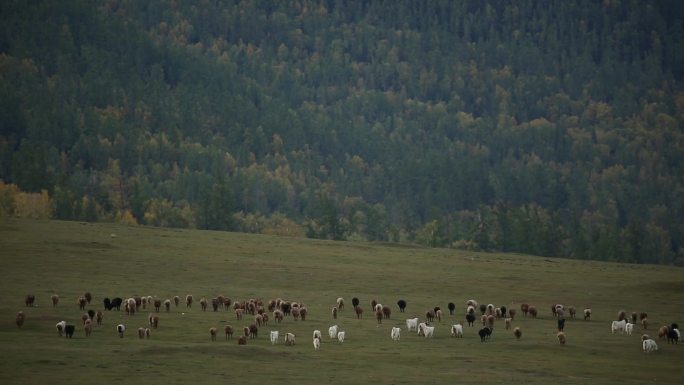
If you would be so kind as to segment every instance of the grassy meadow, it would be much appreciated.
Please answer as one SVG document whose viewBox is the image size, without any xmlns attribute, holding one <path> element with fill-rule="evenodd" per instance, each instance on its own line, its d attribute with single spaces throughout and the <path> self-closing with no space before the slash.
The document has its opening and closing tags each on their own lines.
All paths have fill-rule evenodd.
<svg viewBox="0 0 684 385">
<path fill-rule="evenodd" d="M 0 219 L 0 258 L 3 274 L 0 284 L 0 342 L 4 354 L 0 364 L 0 384 L 189 384 L 442 384 L 465 383 L 490 384 L 611 384 L 680 383 L 684 346 L 658 341 L 659 351 L 647 355 L 641 351 L 641 327 L 637 324 L 633 335 L 611 335 L 610 325 L 619 310 L 648 312 L 652 337 L 660 325 L 684 321 L 684 269 L 664 266 L 615 264 L 495 253 L 479 253 L 383 244 L 323 241 L 235 233 L 132 227 L 111 224 Z M 232 311 L 201 312 L 199 298 L 209 299 L 221 294 L 234 300 L 283 298 L 304 303 L 310 312 L 304 322 L 287 317 L 280 325 L 272 319 L 247 346 L 238 346 L 235 339 L 225 342 L 221 329 L 228 324 L 240 329 L 253 321 L 251 315 L 238 322 Z M 76 298 L 90 290 L 95 300 L 85 309 L 102 310 L 102 298 L 150 295 L 163 299 L 193 294 L 196 304 L 189 310 L 182 305 L 160 313 L 160 325 L 148 341 L 137 339 L 136 328 L 147 325 L 148 309 L 129 317 L 122 311 L 105 312 L 103 326 L 95 326 L 91 338 L 84 335 Z M 465 301 L 471 299 L 519 310 L 513 324 L 524 331 L 520 341 L 498 321 L 490 342 L 480 343 L 476 327 L 464 325 Z M 568 319 L 566 323 L 567 346 L 559 346 L 550 306 L 555 303 L 593 309 L 593 320 Z M 425 310 L 439 305 L 447 316 L 436 327 L 434 339 L 425 339 L 406 331 L 405 319 L 417 315 L 424 321 Z M 378 326 L 370 309 L 371 299 L 392 306 L 392 318 Z M 58 336 L 54 325 L 61 319 L 78 326 L 72 341 Z M 327 328 L 336 323 L 348 336 L 343 344 L 327 338 Z M 518 306 L 524 301 L 537 306 L 540 316 L 536 319 L 523 318 Z M 345 297 L 347 307 L 335 321 L 329 313 L 337 297 Z M 351 299 L 358 296 L 365 311 L 363 319 L 357 320 L 351 308 Z M 449 337 L 450 324 L 463 322 L 464 339 Z M 320 351 L 313 350 L 311 333 L 320 328 L 324 336 Z M 297 334 L 296 346 L 284 346 L 283 335 L 288 331 Z M 395 342 L 389 338 L 391 326 L 402 326 L 401 341 Z M 19 310 L 26 312 L 26 324 L 19 330 L 14 321 Z M 35 294 L 37 307 L 25 308 L 23 298 L 29 293 Z M 280 344 L 271 346 L 268 331 L 280 330 Z M 125 338 L 119 338 L 114 327 L 123 322 L 128 328 Z M 395 302 L 401 298 L 408 302 L 406 313 L 400 314 Z M 219 328 L 219 340 L 211 342 L 208 328 Z M 54 292 L 60 295 L 60 306 L 53 308 L 49 299 Z M 449 316 L 447 302 L 457 303 L 456 315 Z"/>
</svg>

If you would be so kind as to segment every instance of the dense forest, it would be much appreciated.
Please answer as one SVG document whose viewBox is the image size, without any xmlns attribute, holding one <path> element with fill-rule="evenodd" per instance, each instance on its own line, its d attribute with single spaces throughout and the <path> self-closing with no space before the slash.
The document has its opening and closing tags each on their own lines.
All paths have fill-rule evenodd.
<svg viewBox="0 0 684 385">
<path fill-rule="evenodd" d="M 0 2 L 0 216 L 28 216 L 276 234 L 340 240 L 414 242 L 434 247 L 521 252 L 530 254 L 639 263 L 684 263 L 684 1 L 393 0 L 389 1 L 326 0 L 276 1 L 71 0 L 55 1 L 7 0 Z"/>
</svg>

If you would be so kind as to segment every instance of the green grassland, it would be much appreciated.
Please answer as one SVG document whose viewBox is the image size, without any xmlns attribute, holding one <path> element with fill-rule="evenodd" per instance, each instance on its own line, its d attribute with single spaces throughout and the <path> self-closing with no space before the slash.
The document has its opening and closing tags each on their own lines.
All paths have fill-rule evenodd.
<svg viewBox="0 0 684 385">
<path fill-rule="evenodd" d="M 671 345 L 659 340 L 659 351 L 647 355 L 641 350 L 639 325 L 632 336 L 610 334 L 610 324 L 619 310 L 648 312 L 652 337 L 660 325 L 684 321 L 684 269 L 664 266 L 616 264 L 492 253 L 479 253 L 383 244 L 325 241 L 233 233 L 152 228 L 70 222 L 1 219 L 0 224 L 0 258 L 4 275 L 0 283 L 0 340 L 4 357 L 0 362 L 1 384 L 275 384 L 451 384 L 455 383 L 604 384 L 680 383 L 684 345 Z M 235 300 L 282 298 L 304 303 L 310 312 L 305 322 L 287 317 L 280 325 L 271 320 L 247 346 L 238 346 L 235 340 L 210 342 L 208 328 L 230 324 L 239 329 L 252 322 L 251 315 L 238 322 L 231 311 L 202 312 L 198 304 L 189 309 L 182 305 L 160 313 L 160 325 L 149 340 L 138 340 L 134 330 L 147 324 L 148 309 L 130 317 L 122 311 L 105 312 L 104 322 L 87 339 L 83 333 L 76 299 L 88 290 L 95 299 L 86 309 L 102 309 L 102 298 L 150 295 L 164 299 L 193 293 L 196 300 L 224 295 Z M 466 327 L 463 340 L 449 337 L 449 325 L 464 321 L 465 303 L 469 298 L 515 309 L 524 301 L 539 307 L 539 319 L 516 317 L 513 324 L 522 328 L 523 338 L 517 341 L 499 320 L 490 342 L 480 343 L 476 327 Z M 566 324 L 567 346 L 560 346 L 556 339 L 556 324 L 549 307 L 556 303 L 593 308 L 593 320 L 569 319 Z M 434 339 L 425 339 L 405 330 L 405 319 L 417 315 L 424 319 L 425 310 L 439 305 L 447 315 L 436 327 Z M 392 319 L 377 325 L 368 305 L 372 299 L 393 307 Z M 78 326 L 73 340 L 58 337 L 54 324 L 63 319 Z M 343 345 L 327 338 L 327 328 L 336 322 L 348 335 Z M 329 313 L 337 297 L 344 297 L 348 306 L 335 321 Z M 364 319 L 357 320 L 349 304 L 356 295 L 365 309 Z M 310 337 L 314 328 L 324 332 L 321 350 L 314 351 Z M 282 335 L 288 331 L 297 334 L 296 346 L 284 346 Z M 270 330 L 281 331 L 281 343 L 272 347 L 268 335 Z M 36 307 L 26 308 L 22 302 L 27 293 L 36 294 Z M 22 309 L 27 319 L 22 329 L 15 327 L 15 314 Z M 403 327 L 399 343 L 390 339 L 391 326 Z M 114 329 L 119 322 L 128 326 L 127 336 L 121 340 Z M 395 302 L 402 297 L 408 302 L 407 313 L 400 314 Z M 50 305 L 50 295 L 57 292 L 62 300 L 56 309 Z M 457 303 L 456 316 L 448 315 L 447 302 Z"/>
</svg>

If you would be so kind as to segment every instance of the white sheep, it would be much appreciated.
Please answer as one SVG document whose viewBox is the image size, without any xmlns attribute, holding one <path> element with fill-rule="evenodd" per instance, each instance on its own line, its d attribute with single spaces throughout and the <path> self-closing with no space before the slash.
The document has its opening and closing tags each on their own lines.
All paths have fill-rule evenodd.
<svg viewBox="0 0 684 385">
<path fill-rule="evenodd" d="M 339 331 L 337 335 L 338 341 L 341 343 L 343 343 L 345 339 L 346 335 L 346 332 L 344 331 Z"/>
<path fill-rule="evenodd" d="M 338 326 L 336 325 L 332 325 L 334 326 L 329 327 L 328 332 L 329 332 L 329 336 L 332 340 L 333 339 L 337 338 L 338 330 Z"/>
<path fill-rule="evenodd" d="M 120 324 L 116 326 L 117 330 L 117 331 L 121 339 L 122 338 L 124 337 L 124 333 L 126 329 L 125 325 L 121 324 Z"/>
<path fill-rule="evenodd" d="M 56 328 L 60 337 L 62 336 L 66 326 L 66 321 L 61 321 L 56 324 Z"/>
<path fill-rule="evenodd" d="M 315 350 L 319 350 L 320 349 L 321 341 L 319 338 L 314 338 L 313 341 L 313 345 Z"/>
<path fill-rule="evenodd" d="M 658 347 L 656 343 L 653 339 L 644 339 L 642 343 L 642 347 L 644 352 L 646 353 L 656 351 L 658 350 Z"/>
<path fill-rule="evenodd" d="M 435 327 L 433 326 L 426 326 L 424 330 L 425 334 L 425 338 L 432 338 L 434 334 Z"/>
<path fill-rule="evenodd" d="M 393 327 L 391 331 L 391 336 L 392 340 L 397 341 L 401 340 L 400 339 L 400 335 L 401 329 L 398 327 Z"/>
<path fill-rule="evenodd" d="M 409 331 L 409 332 L 413 330 L 416 331 L 418 330 L 418 324 L 419 318 L 414 318 L 410 319 L 406 319 L 407 331 Z"/>
<path fill-rule="evenodd" d="M 622 334 L 625 331 L 627 322 L 624 319 L 620 321 L 613 321 L 612 324 L 611 329 L 611 333 L 615 333 L 616 331 L 620 331 Z"/>
<path fill-rule="evenodd" d="M 417 332 L 418 336 L 425 336 L 425 329 L 427 326 L 427 324 L 423 322 L 419 324 L 417 328 Z"/>
<path fill-rule="evenodd" d="M 625 325 L 625 332 L 629 335 L 631 335 L 633 330 L 634 324 L 627 322 Z"/>
<path fill-rule="evenodd" d="M 321 337 L 322 335 L 320 330 L 314 330 L 313 333 L 313 338 L 323 338 Z"/>
<path fill-rule="evenodd" d="M 278 343 L 279 335 L 279 331 L 270 331 L 270 339 L 272 344 L 276 344 Z"/>
<path fill-rule="evenodd" d="M 462 338 L 463 336 L 463 328 L 461 324 L 456 324 L 451 326 L 451 336 L 454 337 Z"/>
<path fill-rule="evenodd" d="M 288 346 L 295 345 L 295 334 L 291 333 L 287 333 L 285 339 L 285 345 Z"/>
</svg>

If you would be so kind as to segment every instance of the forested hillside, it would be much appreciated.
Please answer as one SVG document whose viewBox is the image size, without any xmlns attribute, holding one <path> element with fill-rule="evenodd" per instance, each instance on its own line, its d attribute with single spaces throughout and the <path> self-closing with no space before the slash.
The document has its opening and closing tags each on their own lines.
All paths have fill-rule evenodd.
<svg viewBox="0 0 684 385">
<path fill-rule="evenodd" d="M 269 233 L 320 238 L 423 243 L 427 245 L 642 263 L 670 263 L 684 259 L 684 3 L 677 1 L 499 1 L 343 1 L 173 1 L 169 0 L 49 1 L 0 1 L 0 180 L 0 213 L 21 216 L 29 202 L 42 202 L 45 209 L 32 212 L 53 218 Z"/>
</svg>

